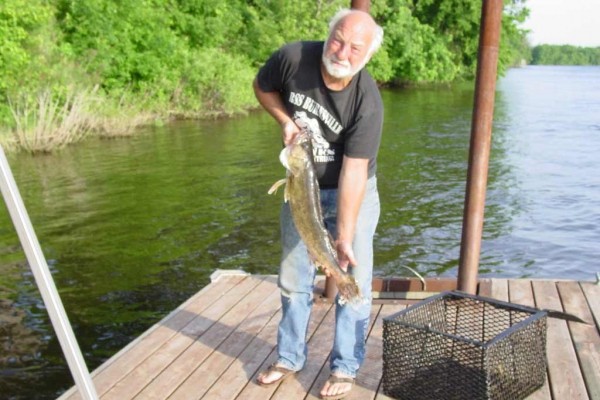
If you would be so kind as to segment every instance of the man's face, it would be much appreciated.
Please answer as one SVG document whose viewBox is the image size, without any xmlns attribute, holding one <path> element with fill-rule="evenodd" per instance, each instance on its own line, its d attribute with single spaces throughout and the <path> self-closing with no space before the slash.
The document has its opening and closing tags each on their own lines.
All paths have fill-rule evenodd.
<svg viewBox="0 0 600 400">
<path fill-rule="evenodd" d="M 370 56 L 369 51 L 372 39 L 372 30 L 368 29 L 365 24 L 353 21 L 350 17 L 339 22 L 325 44 L 322 59 L 328 73 L 334 77 L 339 79 L 350 78 L 360 71 L 366 64 L 369 60 Z"/>
</svg>

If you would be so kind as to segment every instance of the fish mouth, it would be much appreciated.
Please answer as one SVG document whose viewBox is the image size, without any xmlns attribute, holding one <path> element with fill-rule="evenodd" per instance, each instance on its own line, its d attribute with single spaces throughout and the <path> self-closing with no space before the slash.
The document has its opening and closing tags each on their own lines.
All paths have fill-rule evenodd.
<svg viewBox="0 0 600 400">
<path fill-rule="evenodd" d="M 294 140 L 294 144 L 301 144 L 305 142 L 311 138 L 313 134 L 312 135 L 312 131 L 308 128 L 302 128 L 302 129 L 298 135 L 297 134 Z"/>
<path fill-rule="evenodd" d="M 290 171 L 290 167 L 288 161 L 290 154 L 290 146 L 285 146 L 280 153 L 279 158 L 280 161 L 287 171 Z"/>
</svg>

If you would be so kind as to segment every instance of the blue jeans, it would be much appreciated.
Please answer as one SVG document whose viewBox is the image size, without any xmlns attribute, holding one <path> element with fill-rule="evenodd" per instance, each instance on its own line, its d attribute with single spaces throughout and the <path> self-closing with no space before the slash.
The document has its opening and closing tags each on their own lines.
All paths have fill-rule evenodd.
<svg viewBox="0 0 600 400">
<path fill-rule="evenodd" d="M 365 342 L 371 308 L 371 293 L 373 262 L 373 238 L 380 214 L 380 205 L 376 177 L 368 178 L 365 194 L 358 216 L 353 243 L 353 248 L 358 265 L 354 268 L 350 266 L 348 270 L 355 278 L 365 301 L 357 305 L 349 303 L 342 305 L 336 300 L 336 323 L 334 343 L 330 361 L 331 372 L 336 372 L 354 378 L 365 357 Z M 283 251 L 278 283 L 282 294 L 282 319 L 279 325 L 278 336 L 278 364 L 290 369 L 298 371 L 305 365 L 307 354 L 306 336 L 313 300 L 313 291 L 316 268 L 309 258 L 305 244 L 301 240 L 293 222 L 288 202 L 283 204 L 280 218 Z M 336 235 L 337 189 L 322 189 L 320 194 L 325 224 L 332 235 Z"/>
</svg>

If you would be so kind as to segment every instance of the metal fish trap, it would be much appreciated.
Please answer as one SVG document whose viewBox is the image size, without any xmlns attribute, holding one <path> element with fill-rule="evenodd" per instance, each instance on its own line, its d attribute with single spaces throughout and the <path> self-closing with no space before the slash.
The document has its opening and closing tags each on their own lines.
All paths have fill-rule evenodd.
<svg viewBox="0 0 600 400">
<path fill-rule="evenodd" d="M 523 399 L 543 385 L 546 377 L 546 311 L 453 291 L 440 293 L 383 320 L 383 393 L 398 399 L 415 400 L 480 400 L 516 400 Z"/>
</svg>

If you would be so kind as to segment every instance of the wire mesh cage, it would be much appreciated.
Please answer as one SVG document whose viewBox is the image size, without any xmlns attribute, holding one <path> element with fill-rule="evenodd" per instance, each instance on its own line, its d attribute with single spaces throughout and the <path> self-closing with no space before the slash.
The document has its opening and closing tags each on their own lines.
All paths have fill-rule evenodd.
<svg viewBox="0 0 600 400">
<path fill-rule="evenodd" d="M 383 386 L 385 394 L 398 399 L 415 400 L 481 400 L 516 400 L 523 399 L 543 385 L 546 377 L 546 311 L 453 291 L 441 293 L 384 319 L 383 332 Z"/>
</svg>

